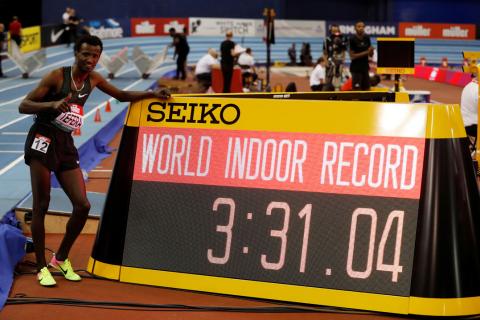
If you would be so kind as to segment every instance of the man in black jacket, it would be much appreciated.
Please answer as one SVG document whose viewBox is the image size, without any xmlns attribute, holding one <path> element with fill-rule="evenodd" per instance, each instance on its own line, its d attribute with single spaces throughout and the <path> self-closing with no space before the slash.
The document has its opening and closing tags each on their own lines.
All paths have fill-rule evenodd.
<svg viewBox="0 0 480 320">
<path fill-rule="evenodd" d="M 185 34 L 176 32 L 175 28 L 170 28 L 169 31 L 170 35 L 173 39 L 171 46 L 175 46 L 174 58 L 176 57 L 177 66 L 175 79 L 179 79 L 186 80 L 186 64 L 187 58 L 189 51 L 189 46 Z"/>
</svg>

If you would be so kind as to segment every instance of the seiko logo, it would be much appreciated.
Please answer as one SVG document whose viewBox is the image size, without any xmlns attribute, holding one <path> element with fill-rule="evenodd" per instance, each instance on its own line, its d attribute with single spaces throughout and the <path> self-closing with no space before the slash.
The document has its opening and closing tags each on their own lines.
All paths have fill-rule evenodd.
<svg viewBox="0 0 480 320">
<path fill-rule="evenodd" d="M 149 114 L 147 116 L 147 121 L 152 122 L 158 122 L 195 123 L 224 124 L 231 125 L 237 122 L 240 117 L 240 108 L 234 104 L 223 104 L 191 103 L 161 102 L 152 102 L 148 107 Z"/>
</svg>

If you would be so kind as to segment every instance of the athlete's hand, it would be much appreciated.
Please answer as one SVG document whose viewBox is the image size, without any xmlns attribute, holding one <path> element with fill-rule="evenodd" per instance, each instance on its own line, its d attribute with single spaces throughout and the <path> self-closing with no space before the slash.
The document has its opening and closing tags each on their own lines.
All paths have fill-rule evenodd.
<svg viewBox="0 0 480 320">
<path fill-rule="evenodd" d="M 171 96 L 170 90 L 166 88 L 160 88 L 162 89 L 157 89 L 153 92 L 155 97 L 164 100 L 169 99 Z"/>
<path fill-rule="evenodd" d="M 70 107 L 68 103 L 71 97 L 71 93 L 69 93 L 69 95 L 65 98 L 60 100 L 53 103 L 52 109 L 61 113 L 68 112 L 70 111 Z"/>
</svg>

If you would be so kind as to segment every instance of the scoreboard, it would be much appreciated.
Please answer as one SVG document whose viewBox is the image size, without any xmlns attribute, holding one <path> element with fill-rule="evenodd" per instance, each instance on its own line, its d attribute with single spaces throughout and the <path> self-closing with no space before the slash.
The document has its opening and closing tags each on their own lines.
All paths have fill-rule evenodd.
<svg viewBox="0 0 480 320">
<path fill-rule="evenodd" d="M 350 101 L 286 100 L 226 97 L 179 96 L 166 101 L 144 100 L 130 106 L 99 230 L 88 268 L 96 275 L 127 282 L 279 300 L 406 314 L 439 315 L 464 315 L 480 313 L 479 250 L 472 249 L 472 243 L 478 243 L 478 190 L 474 191 L 465 161 L 455 150 L 467 146 L 458 106 Z M 468 244 L 470 252 L 453 257 L 447 246 L 437 253 L 437 245 L 450 242 L 456 228 L 464 230 L 454 249 Z M 448 187 L 439 175 L 452 179 L 445 161 L 456 169 L 454 176 L 455 193 L 470 195 L 469 199 L 449 198 L 443 190 Z M 458 259 L 451 264 L 469 280 L 449 284 L 451 259 Z M 457 222 L 469 220 L 473 225 L 469 228 Z M 464 187 L 455 185 L 455 179 L 462 179 Z"/>
</svg>

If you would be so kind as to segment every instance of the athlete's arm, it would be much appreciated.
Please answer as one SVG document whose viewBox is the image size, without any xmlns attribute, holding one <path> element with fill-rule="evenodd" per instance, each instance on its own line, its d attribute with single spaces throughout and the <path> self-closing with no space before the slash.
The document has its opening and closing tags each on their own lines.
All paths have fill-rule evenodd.
<svg viewBox="0 0 480 320">
<path fill-rule="evenodd" d="M 43 98 L 47 95 L 49 91 L 53 91 L 58 92 L 63 81 L 62 69 L 55 69 L 44 77 L 36 88 L 30 92 L 20 104 L 19 107 L 19 112 L 25 114 L 34 114 L 45 111 L 54 111 L 65 112 L 69 110 L 69 107 L 67 102 L 68 98 L 57 101 L 48 101 L 44 102 Z"/>
<path fill-rule="evenodd" d="M 91 75 L 92 83 L 92 87 L 97 86 L 100 90 L 118 100 L 123 102 L 126 101 L 135 101 L 143 99 L 152 98 L 168 99 L 170 96 L 170 92 L 166 89 L 158 89 L 154 91 L 131 91 L 121 90 L 116 87 L 110 83 L 102 76 L 97 72 L 92 72 Z"/>
</svg>

